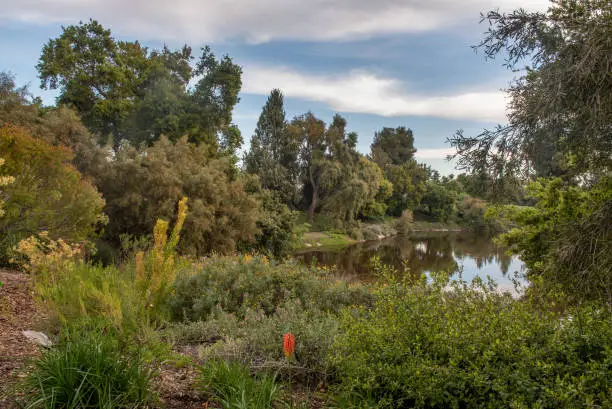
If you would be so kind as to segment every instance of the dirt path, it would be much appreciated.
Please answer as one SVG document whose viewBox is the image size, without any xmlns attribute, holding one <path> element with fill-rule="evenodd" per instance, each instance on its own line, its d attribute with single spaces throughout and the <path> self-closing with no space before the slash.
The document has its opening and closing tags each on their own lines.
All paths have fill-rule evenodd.
<svg viewBox="0 0 612 409">
<path fill-rule="evenodd" d="M 30 278 L 25 274 L 14 271 L 0 269 L 0 322 L 0 408 L 7 408 L 12 400 L 11 385 L 22 376 L 24 366 L 30 358 L 37 356 L 40 352 L 37 345 L 27 340 L 21 331 L 36 329 L 43 318 L 38 312 L 34 301 Z"/>
</svg>

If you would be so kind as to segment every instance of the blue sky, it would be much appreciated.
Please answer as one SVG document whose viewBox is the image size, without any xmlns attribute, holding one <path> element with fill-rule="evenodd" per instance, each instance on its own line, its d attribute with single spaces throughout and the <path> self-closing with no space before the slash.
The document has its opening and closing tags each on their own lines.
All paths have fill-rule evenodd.
<svg viewBox="0 0 612 409">
<path fill-rule="evenodd" d="M 505 99 L 502 91 L 515 75 L 502 67 L 500 61 L 486 61 L 481 53 L 475 53 L 470 47 L 479 41 L 487 26 L 479 23 L 479 12 L 497 8 L 506 12 L 520 7 L 544 10 L 549 2 L 545 0 L 176 0 L 171 1 L 117 0 L 0 0 L 0 70 L 11 71 L 19 84 L 29 83 L 33 93 L 52 104 L 55 92 L 40 90 L 35 68 L 43 44 L 61 32 L 61 25 L 68 25 L 92 18 L 109 28 L 117 39 L 136 40 L 155 48 L 167 44 L 174 48 L 188 42 L 194 49 L 209 44 L 217 54 L 228 54 L 244 68 L 243 93 L 233 116 L 247 142 L 250 138 L 262 106 L 270 90 L 276 86 L 284 92 L 288 117 L 310 111 L 328 121 L 337 111 L 347 118 L 349 129 L 359 133 L 359 150 L 367 154 L 375 131 L 385 126 L 406 126 L 414 131 L 419 160 L 428 163 L 445 174 L 453 172 L 453 165 L 443 158 L 451 151 L 444 141 L 458 129 L 472 134 L 505 121 Z"/>
</svg>

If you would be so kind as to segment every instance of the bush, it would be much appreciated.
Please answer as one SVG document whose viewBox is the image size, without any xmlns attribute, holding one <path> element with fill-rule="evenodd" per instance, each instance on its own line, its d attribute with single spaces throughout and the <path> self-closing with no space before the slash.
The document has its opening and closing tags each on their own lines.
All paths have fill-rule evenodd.
<svg viewBox="0 0 612 409">
<path fill-rule="evenodd" d="M 144 363 L 138 351 L 129 351 L 121 347 L 110 328 L 91 328 L 66 330 L 57 346 L 43 353 L 42 357 L 34 362 L 34 367 L 26 381 L 27 408 L 64 408 L 68 409 L 93 408 L 107 409 L 128 407 L 132 408 L 145 407 L 153 401 L 150 385 L 152 372 Z"/>
<path fill-rule="evenodd" d="M 411 230 L 414 219 L 413 218 L 413 211 L 407 209 L 402 212 L 401 217 L 397 220 L 396 224 L 396 228 L 399 234 L 407 234 Z"/>
<path fill-rule="evenodd" d="M 166 331 L 167 338 L 178 343 L 202 344 L 198 352 L 203 359 L 221 359 L 238 361 L 260 371 L 273 370 L 285 377 L 290 374 L 283 352 L 283 333 L 292 332 L 296 338 L 295 361 L 291 369 L 292 374 L 303 380 L 307 379 L 319 381 L 327 380 L 329 371 L 327 357 L 332 345 L 334 337 L 338 332 L 338 317 L 316 310 L 307 311 L 298 301 L 291 301 L 279 306 L 274 313 L 268 316 L 261 310 L 249 310 L 243 319 L 218 310 L 206 321 L 171 325 Z"/>
<path fill-rule="evenodd" d="M 7 125 L 0 128 L 0 155 L 4 160 L 0 173 L 0 181 L 11 181 L 2 187 L 3 216 L 0 220 L 0 264 L 7 264 L 13 247 L 17 245 L 19 241 L 44 230 L 54 239 L 61 237 L 70 241 L 80 241 L 92 236 L 100 223 L 106 222 L 106 217 L 101 213 L 105 202 L 96 190 L 70 163 L 72 156 L 71 151 L 67 148 L 53 146 L 42 140 L 31 136 L 25 129 Z"/>
<path fill-rule="evenodd" d="M 204 390 L 211 393 L 211 397 L 225 409 L 266 409 L 271 408 L 279 390 L 275 382 L 275 377 L 267 375 L 259 376 L 252 376 L 248 368 L 237 362 L 231 362 L 214 360 L 209 362 L 202 368 L 201 385 Z"/>
<path fill-rule="evenodd" d="M 168 236 L 168 223 L 159 219 L 154 230 L 154 244 L 148 252 L 138 252 L 132 261 L 119 268 L 113 265 L 105 266 L 91 264 L 83 259 L 83 253 L 81 245 L 71 245 L 60 239 L 56 241 L 44 234 L 21 241 L 17 250 L 25 260 L 24 265 L 33 275 L 37 295 L 61 321 L 65 323 L 82 318 L 102 319 L 116 327 L 132 331 L 142 329 L 152 323 L 157 323 L 168 317 L 167 301 L 173 286 L 177 270 L 181 269 L 181 264 L 176 258 L 175 250 L 183 223 L 187 214 L 187 198 L 179 202 L 177 220 L 172 231 Z"/>
<path fill-rule="evenodd" d="M 322 268 L 306 267 L 293 262 L 278 263 L 269 260 L 264 256 L 244 256 L 217 257 L 203 260 L 200 264 L 195 266 L 199 272 L 180 275 L 175 284 L 175 293 L 170 299 L 170 304 L 175 320 L 187 319 L 191 321 L 204 320 L 210 316 L 214 308 L 218 307 L 229 313 L 235 313 L 240 319 L 245 317 L 247 310 L 261 310 L 267 315 L 273 314 L 278 306 L 289 300 L 298 300 L 305 310 L 337 311 L 345 305 L 364 304 L 370 303 L 371 297 L 366 286 L 351 286 L 345 282 L 334 278 L 329 272 Z"/>
<path fill-rule="evenodd" d="M 555 313 L 550 309 L 536 310 L 528 302 L 514 300 L 508 295 L 499 294 L 492 286 L 473 281 L 472 287 L 458 283 L 451 285 L 444 279 L 429 285 L 421 283 L 414 286 L 392 280 L 386 285 L 382 284 L 377 291 L 379 298 L 374 309 L 346 310 L 342 316 L 342 327 L 332 349 L 331 359 L 336 368 L 341 390 L 373 398 L 380 408 L 528 408 L 597 408 L 611 406 L 609 374 L 612 369 L 612 320 L 608 310 L 589 307 L 571 310 L 564 314 Z"/>
</svg>

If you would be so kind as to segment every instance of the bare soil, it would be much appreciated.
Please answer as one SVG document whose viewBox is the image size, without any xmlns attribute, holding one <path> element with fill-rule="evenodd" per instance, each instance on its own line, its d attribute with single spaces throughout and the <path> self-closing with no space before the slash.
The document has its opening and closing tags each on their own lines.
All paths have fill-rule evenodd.
<svg viewBox="0 0 612 409">
<path fill-rule="evenodd" d="M 0 408 L 9 408 L 16 395 L 14 388 L 15 383 L 24 376 L 25 368 L 29 360 L 40 354 L 40 347 L 29 341 L 21 332 L 25 330 L 36 330 L 45 317 L 39 311 L 34 300 L 30 277 L 20 272 L 0 269 L 0 324 Z"/>
</svg>

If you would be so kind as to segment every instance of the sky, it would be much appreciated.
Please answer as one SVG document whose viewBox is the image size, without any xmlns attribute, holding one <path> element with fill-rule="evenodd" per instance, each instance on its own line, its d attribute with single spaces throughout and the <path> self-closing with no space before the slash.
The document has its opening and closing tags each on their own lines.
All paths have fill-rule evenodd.
<svg viewBox="0 0 612 409">
<path fill-rule="evenodd" d="M 0 71 L 11 71 L 19 85 L 28 84 L 32 93 L 42 97 L 45 103 L 53 104 L 56 91 L 41 90 L 35 67 L 43 44 L 61 34 L 61 27 L 94 18 L 112 31 L 114 37 L 121 40 L 138 40 L 151 48 L 179 47 L 186 43 L 195 49 L 208 44 L 218 56 L 229 54 L 243 69 L 243 87 L 233 120 L 241 130 L 247 146 L 262 108 L 271 89 L 280 88 L 285 96 L 285 107 L 288 118 L 310 111 L 328 122 L 336 112 L 348 120 L 348 129 L 359 134 L 358 150 L 367 154 L 375 132 L 383 127 L 406 126 L 414 131 L 417 159 L 430 165 L 444 174 L 457 173 L 453 165 L 444 158 L 453 151 L 445 141 L 459 129 L 474 135 L 506 120 L 506 99 L 503 91 L 517 74 L 506 70 L 500 60 L 486 60 L 484 54 L 471 48 L 480 41 L 488 27 L 487 23 L 479 24 L 480 13 L 490 10 L 511 11 L 518 8 L 546 10 L 549 0 L 173 0 L 0 0 Z"/>
</svg>

